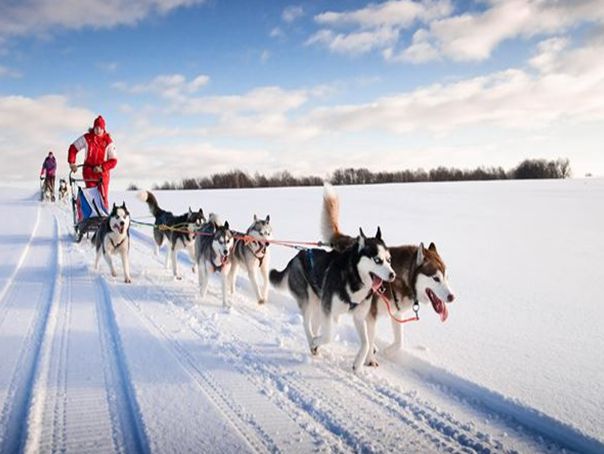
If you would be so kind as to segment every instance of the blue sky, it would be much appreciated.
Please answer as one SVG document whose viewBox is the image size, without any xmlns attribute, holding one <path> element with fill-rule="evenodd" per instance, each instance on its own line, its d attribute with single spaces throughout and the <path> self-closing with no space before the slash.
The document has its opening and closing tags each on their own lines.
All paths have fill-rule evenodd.
<svg viewBox="0 0 604 454">
<path fill-rule="evenodd" d="M 239 168 L 251 172 L 290 171 L 294 173 L 324 175 L 338 167 L 349 166 L 383 170 L 439 166 L 475 167 L 481 165 L 511 167 L 523 159 L 569 157 L 576 176 L 604 173 L 602 153 L 604 105 L 604 0 L 557 1 L 509 0 L 463 1 L 443 0 L 371 2 L 353 1 L 279 2 L 275 1 L 117 0 L 111 2 L 60 0 L 0 2 L 0 153 L 9 159 L 2 169 L 4 182 L 28 182 L 35 175 L 47 150 L 52 148 L 63 162 L 69 144 L 84 132 L 98 113 L 103 114 L 117 146 L 120 161 L 113 174 L 115 185 L 147 184 Z"/>
</svg>

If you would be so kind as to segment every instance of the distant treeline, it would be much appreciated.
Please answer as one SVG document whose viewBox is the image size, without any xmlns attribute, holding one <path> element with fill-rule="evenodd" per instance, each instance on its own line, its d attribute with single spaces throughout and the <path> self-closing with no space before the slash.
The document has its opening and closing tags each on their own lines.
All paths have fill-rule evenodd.
<svg viewBox="0 0 604 454">
<path fill-rule="evenodd" d="M 245 172 L 236 170 L 200 178 L 188 178 L 178 182 L 166 182 L 160 185 L 154 185 L 153 189 L 209 189 L 277 187 L 292 186 L 321 186 L 325 180 L 334 185 L 349 185 L 418 182 L 471 181 L 517 179 L 560 179 L 570 177 L 571 173 L 570 163 L 568 159 L 547 160 L 543 159 L 531 159 L 523 161 L 516 167 L 508 171 L 500 167 L 480 167 L 473 169 L 459 169 L 444 167 L 439 167 L 427 171 L 423 169 L 394 171 L 395 172 L 373 172 L 365 168 L 346 168 L 335 170 L 328 179 L 317 176 L 296 177 L 287 171 L 268 176 L 257 173 L 252 176 Z M 131 185 L 129 189 L 136 189 L 136 185 Z"/>
</svg>

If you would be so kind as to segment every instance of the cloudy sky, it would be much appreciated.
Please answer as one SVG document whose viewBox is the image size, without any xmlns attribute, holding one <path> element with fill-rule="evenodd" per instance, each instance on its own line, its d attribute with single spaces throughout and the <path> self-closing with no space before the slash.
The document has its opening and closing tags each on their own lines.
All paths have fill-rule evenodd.
<svg viewBox="0 0 604 454">
<path fill-rule="evenodd" d="M 436 166 L 475 167 L 481 165 L 511 167 L 523 159 L 569 157 L 575 176 L 604 175 L 604 0 L 409 0 L 378 2 L 316 0 L 294 3 L 269 0 L 0 0 L 0 154 L 4 161 L 0 167 L 4 184 L 29 184 L 36 176 L 47 149 L 55 150 L 65 173 L 66 148 L 90 125 L 97 114 L 102 113 L 117 146 L 119 163 L 112 176 L 117 187 L 206 175 L 235 168 L 266 173 L 288 170 L 296 174 L 324 175 L 342 166 L 387 170 Z"/>
</svg>

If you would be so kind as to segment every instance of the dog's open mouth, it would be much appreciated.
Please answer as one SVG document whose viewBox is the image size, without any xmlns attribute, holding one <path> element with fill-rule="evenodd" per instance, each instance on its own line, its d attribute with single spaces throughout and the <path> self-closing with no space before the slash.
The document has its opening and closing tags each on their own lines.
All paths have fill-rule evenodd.
<svg viewBox="0 0 604 454">
<path fill-rule="evenodd" d="M 434 311 L 440 315 L 441 322 L 445 322 L 448 317 L 448 310 L 445 303 L 437 297 L 433 291 L 427 287 L 426 292 L 432 304 Z"/>
<path fill-rule="evenodd" d="M 372 286 L 375 290 L 376 289 L 380 288 L 383 282 L 383 279 L 371 272 L 369 274 L 372 279 Z"/>
<path fill-rule="evenodd" d="M 125 226 L 123 225 L 117 225 L 115 228 L 120 235 L 124 233 L 125 229 Z"/>
</svg>

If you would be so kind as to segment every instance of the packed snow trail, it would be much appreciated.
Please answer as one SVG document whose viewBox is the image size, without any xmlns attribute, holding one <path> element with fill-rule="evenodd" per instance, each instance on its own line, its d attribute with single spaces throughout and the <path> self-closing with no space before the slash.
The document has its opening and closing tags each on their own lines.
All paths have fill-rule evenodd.
<svg viewBox="0 0 604 454">
<path fill-rule="evenodd" d="M 289 297 L 271 292 L 267 306 L 257 306 L 248 281 L 239 277 L 231 311 L 222 310 L 218 279 L 212 280 L 206 301 L 199 301 L 196 278 L 185 255 L 179 255 L 185 279 L 177 282 L 163 266 L 164 257 L 154 257 L 150 231 L 132 229 L 132 285 L 110 276 L 104 261 L 98 274 L 91 269 L 94 258 L 90 243 L 74 244 L 68 209 L 22 199 L 19 206 L 25 212 L 22 222 L 7 227 L 0 249 L 10 265 L 3 270 L 0 304 L 0 452 L 431 452 L 519 452 L 600 451 L 601 444 L 548 417 L 511 402 L 480 387 L 438 369 L 406 353 L 390 359 L 379 355 L 380 367 L 352 374 L 351 362 L 357 348 L 355 334 L 343 327 L 340 337 L 315 359 L 309 355 L 297 308 Z"/>
</svg>

